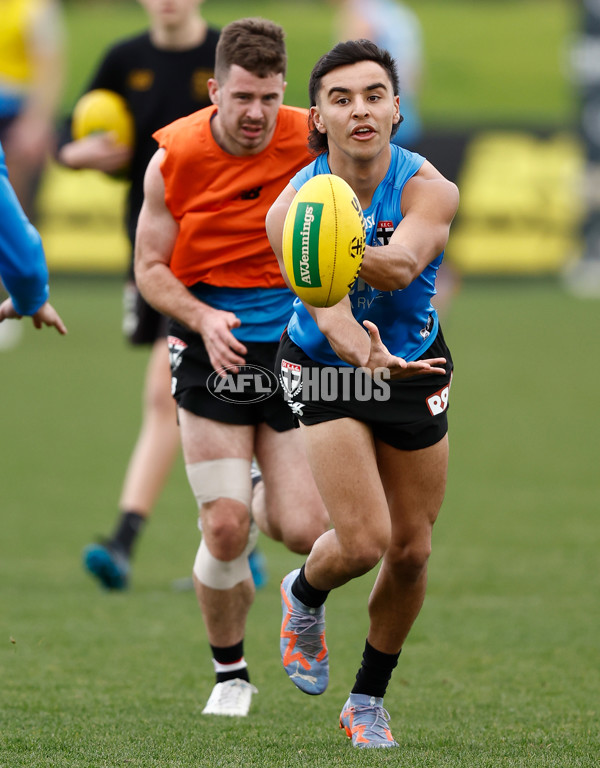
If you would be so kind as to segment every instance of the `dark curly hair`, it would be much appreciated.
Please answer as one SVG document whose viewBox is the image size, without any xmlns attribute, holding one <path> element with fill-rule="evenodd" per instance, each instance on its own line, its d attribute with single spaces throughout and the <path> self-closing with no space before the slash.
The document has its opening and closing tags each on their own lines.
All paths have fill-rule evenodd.
<svg viewBox="0 0 600 768">
<path fill-rule="evenodd" d="M 388 51 L 379 47 L 368 39 L 342 41 L 320 58 L 312 70 L 309 82 L 309 98 L 311 106 L 316 106 L 316 99 L 321 86 L 322 78 L 334 69 L 363 61 L 372 61 L 382 66 L 389 76 L 395 96 L 399 95 L 399 82 L 397 69 L 395 61 Z M 319 132 L 314 125 L 312 119 L 309 117 L 309 131 L 308 146 L 313 153 L 318 155 L 328 150 L 328 142 L 327 135 Z M 399 123 L 393 125 L 390 138 L 395 134 L 403 119 L 401 115 Z"/>
</svg>

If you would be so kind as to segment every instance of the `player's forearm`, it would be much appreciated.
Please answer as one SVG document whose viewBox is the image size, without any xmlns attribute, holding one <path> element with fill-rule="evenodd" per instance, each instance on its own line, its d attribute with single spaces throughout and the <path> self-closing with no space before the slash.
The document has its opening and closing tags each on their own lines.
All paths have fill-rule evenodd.
<svg viewBox="0 0 600 768">
<path fill-rule="evenodd" d="M 88 154 L 85 150 L 85 144 L 82 149 L 81 142 L 74 141 L 63 145 L 59 149 L 57 153 L 57 159 L 61 164 L 73 169 L 79 169 L 89 167 L 89 158 Z"/>
<path fill-rule="evenodd" d="M 194 329 L 198 322 L 198 318 L 202 311 L 203 306 L 189 291 L 185 285 L 175 277 L 167 265 L 160 263 L 144 264 L 136 261 L 136 283 L 144 299 L 158 311 L 188 327 Z"/>
<path fill-rule="evenodd" d="M 21 315 L 31 315 L 39 309 L 48 298 L 48 271 L 40 235 L 26 217 L 13 189 L 10 185 L 2 153 L 0 156 L 0 275 L 6 289 L 12 298 L 15 309 Z"/>
<path fill-rule="evenodd" d="M 367 246 L 360 272 L 360 277 L 369 285 L 377 290 L 390 291 L 406 288 L 415 278 L 418 274 L 418 261 L 415 255 L 398 243 L 385 246 L 377 247 Z"/>
<path fill-rule="evenodd" d="M 336 355 L 345 362 L 357 367 L 364 366 L 369 358 L 370 348 L 369 335 L 355 319 L 350 312 L 338 312 L 336 307 L 326 309 L 319 309 L 311 311 L 320 331 L 324 334 Z"/>
</svg>

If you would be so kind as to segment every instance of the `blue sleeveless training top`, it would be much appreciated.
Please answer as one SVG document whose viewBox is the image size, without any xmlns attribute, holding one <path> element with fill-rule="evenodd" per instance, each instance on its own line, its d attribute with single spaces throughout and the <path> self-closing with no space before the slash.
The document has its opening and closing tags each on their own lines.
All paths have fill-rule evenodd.
<svg viewBox="0 0 600 768">
<path fill-rule="evenodd" d="M 377 325 L 383 342 L 391 353 L 408 361 L 415 361 L 425 352 L 435 339 L 438 329 L 438 316 L 430 301 L 435 294 L 435 277 L 443 257 L 443 251 L 407 288 L 391 291 L 380 291 L 369 286 L 359 277 L 349 293 L 353 315 L 361 325 L 366 318 Z M 401 196 L 405 184 L 419 169 L 425 160 L 422 156 L 392 144 L 390 165 L 387 174 L 375 191 L 371 204 L 364 212 L 367 244 L 373 246 L 387 245 L 391 235 L 401 220 Z M 348 365 L 336 356 L 328 342 L 300 300 L 296 298 L 293 305 L 294 312 L 288 324 L 288 336 L 312 359 L 323 364 Z M 312 176 L 329 173 L 328 154 L 324 153 L 294 176 L 290 182 L 297 191 Z"/>
</svg>

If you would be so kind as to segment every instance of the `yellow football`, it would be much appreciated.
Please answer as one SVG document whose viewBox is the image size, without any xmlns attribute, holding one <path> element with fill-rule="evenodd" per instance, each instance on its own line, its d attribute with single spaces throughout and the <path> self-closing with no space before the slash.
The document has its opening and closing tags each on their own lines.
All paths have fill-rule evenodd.
<svg viewBox="0 0 600 768">
<path fill-rule="evenodd" d="M 358 200 L 352 188 L 341 178 L 332 174 L 323 174 L 312 177 L 298 190 L 286 215 L 283 233 L 283 259 L 288 278 L 296 295 L 305 302 L 316 307 L 329 307 L 335 305 L 347 294 L 357 278 L 363 260 L 366 238 L 364 217 Z"/>
<path fill-rule="evenodd" d="M 94 133 L 111 132 L 115 133 L 119 143 L 132 148 L 134 141 L 134 124 L 132 115 L 124 98 L 115 92 L 105 89 L 95 89 L 83 95 L 79 100 L 74 108 L 72 122 L 72 134 L 74 139 L 80 139 Z"/>
</svg>

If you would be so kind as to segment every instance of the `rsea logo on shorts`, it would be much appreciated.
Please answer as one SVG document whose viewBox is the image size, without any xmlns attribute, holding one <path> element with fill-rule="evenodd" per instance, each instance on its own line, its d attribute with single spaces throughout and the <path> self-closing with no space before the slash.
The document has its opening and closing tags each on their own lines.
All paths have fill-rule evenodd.
<svg viewBox="0 0 600 768">
<path fill-rule="evenodd" d="M 448 384 L 426 399 L 426 402 L 430 412 L 434 416 L 439 415 L 445 411 L 448 406 L 450 385 Z"/>
<path fill-rule="evenodd" d="M 277 376 L 270 370 L 261 366 L 250 364 L 235 366 L 230 366 L 211 373 L 207 380 L 207 390 L 216 398 L 223 401 L 242 405 L 257 403 L 266 400 L 274 395 L 279 387 Z"/>
</svg>

